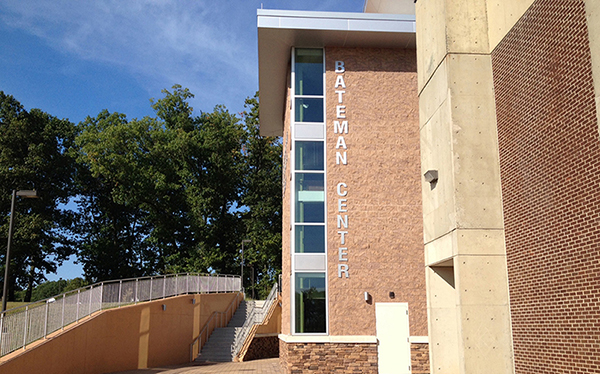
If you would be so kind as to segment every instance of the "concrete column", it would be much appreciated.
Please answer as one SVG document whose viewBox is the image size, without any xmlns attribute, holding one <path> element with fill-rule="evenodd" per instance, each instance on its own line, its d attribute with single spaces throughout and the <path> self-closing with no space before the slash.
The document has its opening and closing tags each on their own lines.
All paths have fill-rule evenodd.
<svg viewBox="0 0 600 374">
<path fill-rule="evenodd" d="M 597 0 L 585 0 L 587 22 L 591 56 L 592 62 L 592 69 L 595 93 L 596 105 L 596 110 L 598 121 L 598 128 L 600 133 L 600 2 Z"/>
<path fill-rule="evenodd" d="M 428 0 L 416 2 L 420 124 L 422 173 L 432 170 L 438 170 L 438 181 L 430 183 L 423 180 L 422 190 L 429 322 L 431 373 L 470 373 L 506 374 L 514 372 L 507 278 L 495 104 L 493 87 L 487 2 L 483 0 Z"/>
</svg>

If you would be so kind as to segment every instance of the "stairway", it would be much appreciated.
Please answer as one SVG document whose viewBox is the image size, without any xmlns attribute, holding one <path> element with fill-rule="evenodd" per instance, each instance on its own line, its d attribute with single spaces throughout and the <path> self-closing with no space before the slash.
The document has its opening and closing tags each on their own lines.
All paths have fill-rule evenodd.
<svg viewBox="0 0 600 374">
<path fill-rule="evenodd" d="M 210 336 L 208 341 L 204 346 L 195 361 L 200 362 L 208 361 L 215 362 L 229 362 L 233 361 L 233 344 L 236 336 L 240 331 L 246 319 L 255 307 L 261 307 L 264 301 L 242 301 L 238 307 L 234 315 L 230 321 L 227 327 L 220 328 L 216 328 Z"/>
</svg>

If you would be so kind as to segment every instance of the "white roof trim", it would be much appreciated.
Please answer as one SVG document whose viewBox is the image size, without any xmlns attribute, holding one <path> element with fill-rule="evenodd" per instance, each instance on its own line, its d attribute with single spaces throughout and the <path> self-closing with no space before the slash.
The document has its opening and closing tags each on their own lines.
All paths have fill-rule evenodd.
<svg viewBox="0 0 600 374">
<path fill-rule="evenodd" d="M 330 46 L 353 47 L 393 48 L 415 49 L 415 15 L 406 15 L 366 13 L 315 12 L 268 10 L 259 9 L 257 13 L 259 60 L 260 127 L 262 135 L 282 135 L 286 87 L 291 47 L 323 47 Z"/>
</svg>

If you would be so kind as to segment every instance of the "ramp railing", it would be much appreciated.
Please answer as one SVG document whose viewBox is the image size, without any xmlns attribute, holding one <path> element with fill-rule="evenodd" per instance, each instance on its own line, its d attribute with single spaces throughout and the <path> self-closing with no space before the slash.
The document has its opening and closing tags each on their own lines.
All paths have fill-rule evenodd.
<svg viewBox="0 0 600 374">
<path fill-rule="evenodd" d="M 130 279 L 117 280 L 98 283 L 46 299 L 8 310 L 0 314 L 0 357 L 21 348 L 25 349 L 28 345 L 79 320 L 101 310 L 135 304 L 173 296 L 191 293 L 213 293 L 236 292 L 241 291 L 241 281 L 239 276 L 229 275 L 214 275 L 192 274 L 187 273 Z"/>
<path fill-rule="evenodd" d="M 243 325 L 239 334 L 235 338 L 232 348 L 233 357 L 237 357 L 245 343 L 252 329 L 255 325 L 264 323 L 267 315 L 273 304 L 277 298 L 278 284 L 275 284 L 272 288 L 269 295 L 265 301 L 262 307 L 258 308 L 258 307 L 253 308 Z"/>
</svg>

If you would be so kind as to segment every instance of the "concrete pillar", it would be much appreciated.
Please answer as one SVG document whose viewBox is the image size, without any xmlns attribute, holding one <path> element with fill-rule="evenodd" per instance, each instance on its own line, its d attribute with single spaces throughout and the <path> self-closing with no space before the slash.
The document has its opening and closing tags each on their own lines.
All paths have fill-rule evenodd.
<svg viewBox="0 0 600 374">
<path fill-rule="evenodd" d="M 430 183 L 424 180 L 422 187 L 425 249 L 426 257 L 431 369 L 431 373 L 492 374 L 514 373 L 505 250 L 495 105 L 492 75 L 490 32 L 488 22 L 488 3 L 484 0 L 428 0 L 416 2 L 417 44 L 422 175 L 429 170 L 438 170 L 438 181 Z"/>
<path fill-rule="evenodd" d="M 597 0 L 585 0 L 587 22 L 591 56 L 592 62 L 592 71 L 594 84 L 596 104 L 596 110 L 598 121 L 598 128 L 600 133 L 600 2 Z"/>
</svg>

